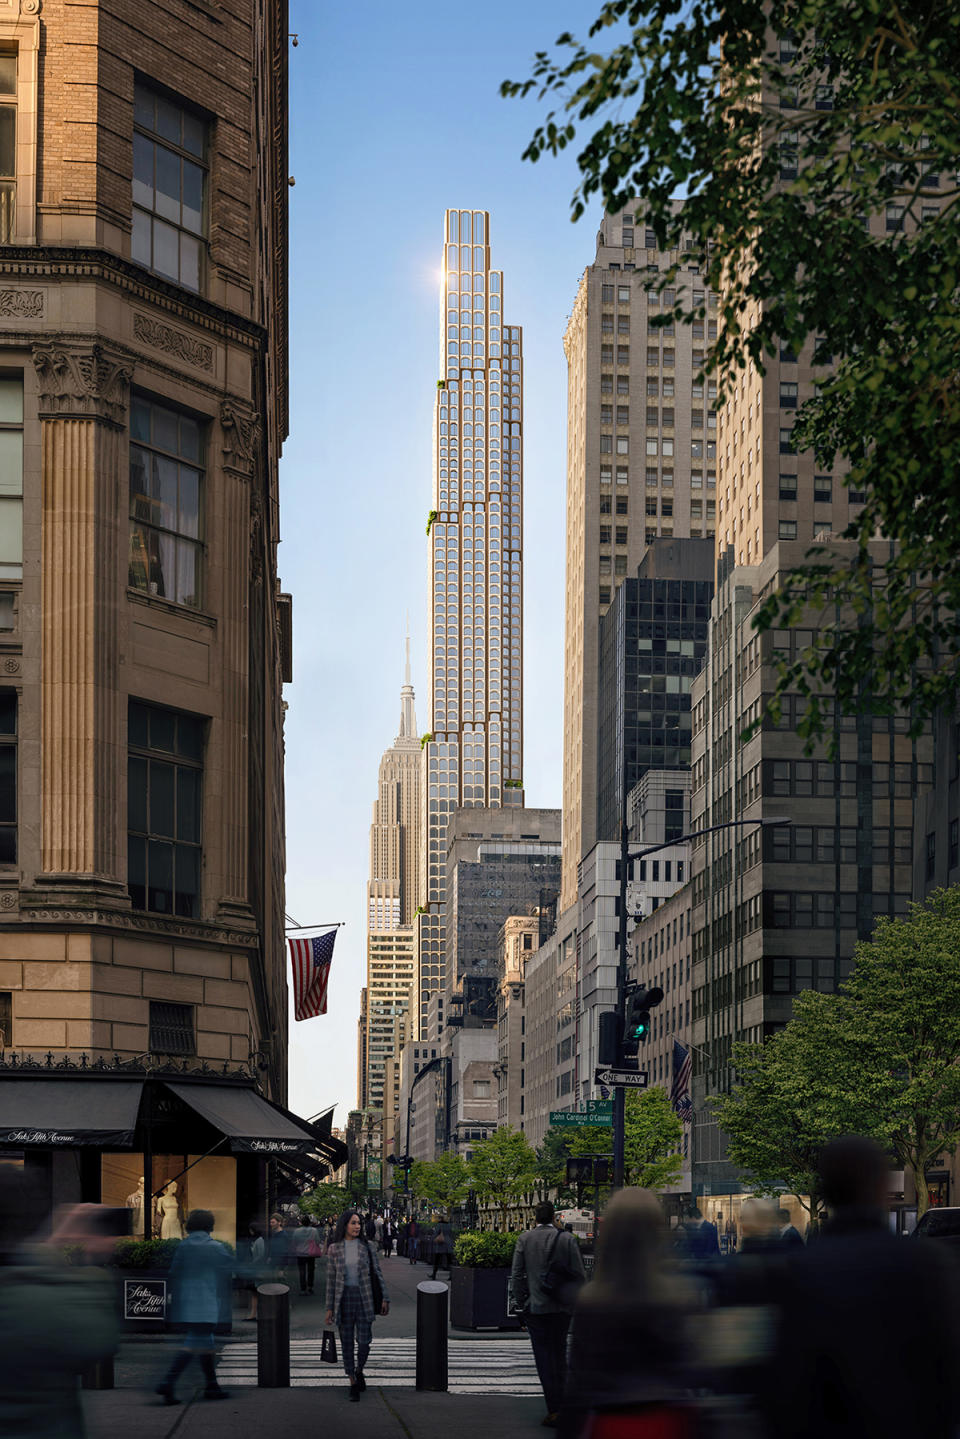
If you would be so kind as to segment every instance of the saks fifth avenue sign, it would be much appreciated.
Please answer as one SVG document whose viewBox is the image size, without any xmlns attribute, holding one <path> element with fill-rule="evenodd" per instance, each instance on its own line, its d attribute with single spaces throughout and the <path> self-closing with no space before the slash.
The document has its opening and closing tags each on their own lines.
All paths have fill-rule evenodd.
<svg viewBox="0 0 960 1439">
<path fill-rule="evenodd" d="M 9 1130 L 0 1132 L 4 1143 L 58 1145 L 76 1146 L 83 1141 L 77 1134 L 43 1130 Z"/>
<path fill-rule="evenodd" d="M 250 1150 L 254 1152 L 279 1153 L 283 1154 L 300 1152 L 302 1145 L 299 1141 L 267 1140 L 253 1139 L 249 1143 Z"/>
<path fill-rule="evenodd" d="M 124 1280 L 124 1319 L 129 1320 L 162 1320 L 166 1319 L 167 1295 L 167 1285 L 165 1280 Z"/>
</svg>

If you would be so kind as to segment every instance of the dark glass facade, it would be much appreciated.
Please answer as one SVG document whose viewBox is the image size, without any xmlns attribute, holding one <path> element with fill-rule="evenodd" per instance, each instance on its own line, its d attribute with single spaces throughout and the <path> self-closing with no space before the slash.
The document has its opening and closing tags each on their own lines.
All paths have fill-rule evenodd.
<svg viewBox="0 0 960 1439">
<path fill-rule="evenodd" d="M 713 540 L 658 540 L 650 547 L 635 577 L 623 579 L 611 605 L 599 621 L 597 839 L 618 839 L 622 799 L 648 769 L 680 769 L 689 767 L 691 743 L 691 686 L 706 657 L 713 584 Z"/>
</svg>

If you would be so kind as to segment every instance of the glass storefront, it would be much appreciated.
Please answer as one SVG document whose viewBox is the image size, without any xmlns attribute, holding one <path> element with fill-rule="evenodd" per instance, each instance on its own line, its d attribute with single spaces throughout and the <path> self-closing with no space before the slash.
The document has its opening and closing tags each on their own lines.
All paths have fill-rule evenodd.
<svg viewBox="0 0 960 1439">
<path fill-rule="evenodd" d="M 154 1154 L 152 1160 L 152 1186 L 153 1190 L 152 1237 L 165 1239 L 184 1237 L 187 1215 L 194 1209 L 209 1209 L 215 1216 L 214 1237 L 232 1245 L 236 1242 L 237 1160 L 231 1156 L 199 1156 L 182 1154 Z M 136 1152 L 104 1152 L 101 1156 L 101 1199 L 105 1205 L 128 1208 L 131 1212 L 131 1234 L 142 1238 L 145 1232 L 144 1155 Z"/>
</svg>

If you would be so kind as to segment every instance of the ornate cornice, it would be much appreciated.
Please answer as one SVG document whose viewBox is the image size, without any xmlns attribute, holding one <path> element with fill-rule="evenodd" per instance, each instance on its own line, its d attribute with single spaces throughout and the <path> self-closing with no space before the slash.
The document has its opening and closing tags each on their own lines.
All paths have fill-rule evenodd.
<svg viewBox="0 0 960 1439">
<path fill-rule="evenodd" d="M 200 921 L 165 920 L 159 916 L 94 907 L 83 907 L 75 903 L 70 907 L 35 907 L 31 902 L 33 897 L 28 890 L 20 890 L 20 920 L 7 925 L 0 921 L 0 933 L 42 933 L 47 926 L 79 926 L 85 929 L 101 929 L 192 941 L 227 948 L 256 949 L 258 942 L 258 931 L 228 928 Z"/>
<path fill-rule="evenodd" d="M 187 332 L 158 320 L 152 316 L 135 311 L 133 318 L 133 327 L 135 338 L 149 347 L 160 350 L 190 365 L 210 372 L 214 370 L 215 353 L 213 345 L 196 338 Z"/>
<path fill-rule="evenodd" d="M 253 477 L 261 434 L 260 418 L 258 414 L 235 400 L 224 400 L 220 408 L 220 420 L 223 437 L 223 467 L 246 478 Z"/>
<path fill-rule="evenodd" d="M 0 316 L 37 319 L 42 318 L 44 313 L 44 292 L 39 290 L 7 289 L 0 289 Z"/>
<path fill-rule="evenodd" d="M 39 415 L 41 419 L 66 418 L 92 418 L 122 429 L 127 421 L 130 382 L 134 367 L 98 343 L 88 344 L 54 342 L 34 346 L 32 357 L 37 374 L 39 393 Z"/>
</svg>

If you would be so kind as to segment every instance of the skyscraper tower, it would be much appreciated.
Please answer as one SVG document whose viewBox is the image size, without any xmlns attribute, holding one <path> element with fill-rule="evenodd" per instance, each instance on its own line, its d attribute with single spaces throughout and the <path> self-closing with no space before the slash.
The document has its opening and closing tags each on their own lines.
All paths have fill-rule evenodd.
<svg viewBox="0 0 960 1439">
<path fill-rule="evenodd" d="M 440 367 L 435 400 L 433 498 L 430 516 L 431 734 L 426 750 L 421 906 L 417 924 L 421 1031 L 431 993 L 445 987 L 445 861 L 448 820 L 456 807 L 522 805 L 522 330 L 504 325 L 504 276 L 490 266 L 488 212 L 448 210 L 445 215 Z"/>
<path fill-rule="evenodd" d="M 386 1062 L 393 1052 L 396 1020 L 408 1005 L 415 972 L 414 927 L 423 827 L 421 807 L 423 757 L 417 730 L 408 638 L 406 644 L 405 682 L 402 688 L 400 730 L 393 744 L 381 757 L 370 835 L 370 876 L 367 888 L 367 968 L 366 1003 L 361 1018 L 358 1107 L 362 1110 L 383 1109 Z"/>
</svg>

